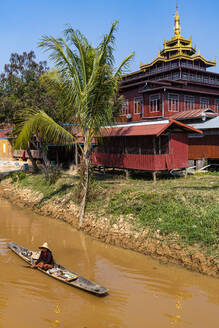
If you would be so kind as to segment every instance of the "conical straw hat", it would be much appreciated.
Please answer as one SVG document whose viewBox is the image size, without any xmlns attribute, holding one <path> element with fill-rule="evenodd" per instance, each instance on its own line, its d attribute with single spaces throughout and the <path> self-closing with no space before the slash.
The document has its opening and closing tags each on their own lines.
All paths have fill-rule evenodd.
<svg viewBox="0 0 219 328">
<path fill-rule="evenodd" d="M 40 248 L 45 248 L 49 250 L 50 250 L 47 242 L 44 242 L 44 244 L 38 248 L 42 249 Z"/>
</svg>

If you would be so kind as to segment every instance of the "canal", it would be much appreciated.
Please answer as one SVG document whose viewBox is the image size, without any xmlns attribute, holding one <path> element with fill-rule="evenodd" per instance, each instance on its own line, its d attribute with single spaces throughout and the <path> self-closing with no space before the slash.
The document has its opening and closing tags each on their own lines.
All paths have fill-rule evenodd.
<svg viewBox="0 0 219 328">
<path fill-rule="evenodd" d="M 183 328 L 219 328 L 219 280 L 191 272 L 173 265 L 163 265 L 150 258 L 134 252 L 103 244 L 75 230 L 65 223 L 49 218 L 36 215 L 32 211 L 15 207 L 9 202 L 0 198 L 0 328 L 124 328 L 166 328 L 170 327 Z M 47 241 L 52 249 L 56 262 L 109 289 L 109 295 L 105 297 L 98 297 L 75 288 L 70 287 L 46 276 L 38 271 L 27 268 L 24 262 L 7 248 L 7 243 L 12 240 L 30 249 L 37 250 L 39 245 Z"/>
</svg>

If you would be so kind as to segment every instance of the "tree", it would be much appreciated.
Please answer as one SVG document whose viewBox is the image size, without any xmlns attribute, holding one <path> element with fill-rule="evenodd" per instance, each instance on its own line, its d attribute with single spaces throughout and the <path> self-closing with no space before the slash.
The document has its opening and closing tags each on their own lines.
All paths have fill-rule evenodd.
<svg viewBox="0 0 219 328">
<path fill-rule="evenodd" d="M 68 26 L 64 33 L 65 39 L 61 38 L 57 39 L 51 36 L 44 36 L 40 42 L 39 46 L 50 52 L 50 59 L 55 63 L 56 73 L 50 76 L 50 85 L 58 89 L 64 100 L 66 110 L 70 113 L 73 121 L 79 124 L 84 143 L 82 151 L 81 168 L 82 173 L 81 186 L 83 191 L 79 218 L 79 227 L 83 223 L 86 201 L 89 184 L 89 163 L 92 147 L 92 141 L 95 136 L 100 135 L 101 129 L 113 122 L 120 110 L 122 98 L 118 96 L 119 84 L 123 73 L 127 68 L 128 64 L 134 53 L 125 58 L 117 70 L 114 69 L 114 58 L 113 53 L 115 42 L 115 33 L 118 22 L 116 21 L 111 28 L 109 34 L 105 35 L 102 42 L 96 47 L 92 46 L 84 35 Z"/>
<path fill-rule="evenodd" d="M 18 110 L 23 112 L 28 108 L 35 108 L 42 109 L 56 120 L 60 120 L 59 114 L 60 110 L 59 109 L 60 105 L 55 93 L 48 90 L 46 82 L 42 77 L 48 70 L 47 62 L 45 61 L 36 62 L 36 57 L 33 51 L 28 52 L 23 52 L 23 54 L 12 53 L 10 57 L 9 64 L 5 64 L 4 71 L 0 76 L 0 122 L 9 123 L 14 123 Z"/>
</svg>

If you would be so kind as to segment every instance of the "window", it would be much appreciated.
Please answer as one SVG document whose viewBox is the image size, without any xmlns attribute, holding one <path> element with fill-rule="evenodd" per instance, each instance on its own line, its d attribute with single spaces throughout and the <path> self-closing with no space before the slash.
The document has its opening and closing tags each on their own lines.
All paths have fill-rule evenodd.
<svg viewBox="0 0 219 328">
<path fill-rule="evenodd" d="M 169 136 L 167 135 L 162 135 L 158 137 L 156 137 L 154 138 L 155 154 L 159 155 L 160 154 L 168 154 L 169 152 Z"/>
<path fill-rule="evenodd" d="M 202 75 L 199 75 L 198 73 L 197 77 L 197 81 L 201 82 L 202 80 Z"/>
<path fill-rule="evenodd" d="M 190 79 L 193 80 L 197 79 L 196 78 L 195 74 L 190 73 L 192 74 L 190 74 Z"/>
<path fill-rule="evenodd" d="M 179 96 L 176 94 L 168 94 L 168 111 L 177 112 L 179 111 Z"/>
<path fill-rule="evenodd" d="M 209 99 L 204 97 L 201 97 L 200 100 L 200 108 L 203 109 L 210 107 L 209 106 Z"/>
<path fill-rule="evenodd" d="M 134 114 L 139 114 L 143 112 L 143 98 L 141 97 L 137 98 L 134 98 Z"/>
<path fill-rule="evenodd" d="M 153 136 L 141 137 L 141 154 L 144 155 L 149 155 L 154 154 L 152 155 L 168 154 L 169 152 L 169 135 L 162 135 L 158 137 Z"/>
<path fill-rule="evenodd" d="M 129 137 L 125 137 L 126 153 L 129 154 L 139 154 L 140 152 L 140 147 L 141 137 L 135 136 L 131 136 Z"/>
<path fill-rule="evenodd" d="M 149 112 L 159 112 L 160 110 L 160 95 L 158 94 L 154 95 L 151 95 L 149 99 Z"/>
<path fill-rule="evenodd" d="M 154 136 L 143 136 L 141 142 L 141 154 L 144 155 L 151 155 L 151 154 L 153 155 L 155 151 L 154 150 Z"/>
<path fill-rule="evenodd" d="M 158 71 L 162 71 L 162 66 L 158 66 Z"/>
<path fill-rule="evenodd" d="M 188 74 L 183 72 L 182 75 L 182 79 L 187 80 L 188 78 Z"/>
<path fill-rule="evenodd" d="M 169 142 L 169 135 L 162 135 L 159 137 L 160 149 L 160 154 L 169 154 L 170 149 L 168 148 L 170 147 Z"/>
<path fill-rule="evenodd" d="M 186 110 L 190 110 L 194 109 L 194 103 L 195 101 L 194 96 L 185 96 L 184 99 L 184 109 Z"/>
<path fill-rule="evenodd" d="M 219 111 L 219 99 L 215 99 L 215 110 Z"/>
<path fill-rule="evenodd" d="M 3 152 L 6 153 L 6 144 L 4 142 L 3 147 Z"/>
<path fill-rule="evenodd" d="M 208 76 L 204 76 L 204 83 L 209 83 L 209 81 Z"/>
<path fill-rule="evenodd" d="M 125 115 L 129 113 L 129 101 L 128 100 L 124 100 L 122 104 L 121 115 Z"/>
<path fill-rule="evenodd" d="M 172 76 L 172 79 L 175 80 L 179 79 L 179 73 L 178 72 L 174 72 Z"/>
<path fill-rule="evenodd" d="M 124 153 L 125 143 L 125 137 L 106 137 L 99 141 L 99 143 L 96 151 L 95 152 L 99 153 L 118 154 L 122 154 Z"/>
</svg>

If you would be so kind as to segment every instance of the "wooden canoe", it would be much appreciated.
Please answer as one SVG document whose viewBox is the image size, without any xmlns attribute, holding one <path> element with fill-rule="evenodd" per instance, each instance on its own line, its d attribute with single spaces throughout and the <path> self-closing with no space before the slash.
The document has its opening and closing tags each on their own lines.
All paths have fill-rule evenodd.
<svg viewBox="0 0 219 328">
<path fill-rule="evenodd" d="M 76 273 L 67 269 L 59 264 L 55 264 L 53 269 L 47 270 L 43 270 L 39 268 L 37 268 L 38 270 L 51 277 L 67 284 L 70 286 L 76 287 L 78 288 L 94 294 L 97 295 L 103 296 L 108 294 L 108 289 L 105 288 L 94 283 L 94 282 L 90 281 Z M 8 248 L 15 252 L 16 254 L 30 265 L 35 262 L 34 261 L 33 255 L 36 253 L 23 247 L 12 241 L 8 243 Z"/>
</svg>

